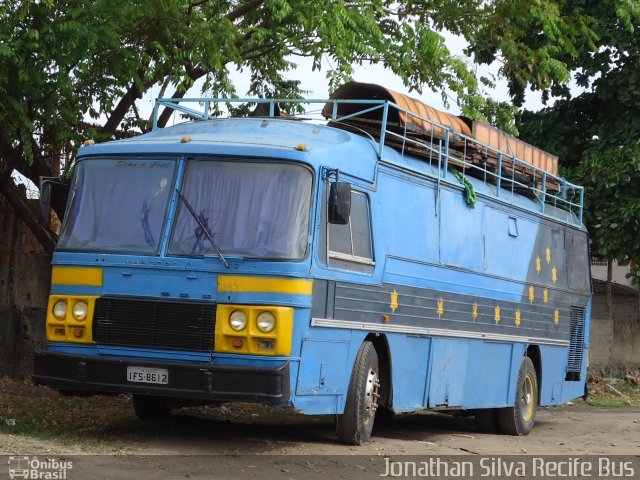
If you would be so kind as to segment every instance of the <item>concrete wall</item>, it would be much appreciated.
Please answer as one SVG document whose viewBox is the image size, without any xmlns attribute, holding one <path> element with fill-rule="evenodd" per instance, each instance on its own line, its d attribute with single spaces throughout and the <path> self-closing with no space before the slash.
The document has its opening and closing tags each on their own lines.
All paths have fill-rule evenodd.
<svg viewBox="0 0 640 480">
<path fill-rule="evenodd" d="M 50 258 L 42 249 L 35 238 L 20 220 L 16 220 L 12 206 L 0 201 L 0 376 L 25 377 L 31 375 L 33 350 L 36 343 L 45 341 L 44 321 L 50 286 Z"/>
<path fill-rule="evenodd" d="M 630 272 L 630 266 L 620 266 L 614 260 L 612 271 L 612 281 L 621 285 L 632 286 L 632 282 L 630 278 L 626 278 L 626 274 Z M 606 260 L 601 260 L 592 260 L 591 265 L 591 272 L 593 278 L 606 281 L 607 277 L 607 269 Z"/>
<path fill-rule="evenodd" d="M 591 343 L 589 357 L 590 365 L 595 372 L 608 377 L 615 376 L 625 372 L 630 372 L 637 374 L 640 370 L 640 323 L 639 300 L 637 296 L 629 295 L 613 295 L 613 320 L 606 320 L 606 294 L 595 294 L 593 300 Z"/>
</svg>

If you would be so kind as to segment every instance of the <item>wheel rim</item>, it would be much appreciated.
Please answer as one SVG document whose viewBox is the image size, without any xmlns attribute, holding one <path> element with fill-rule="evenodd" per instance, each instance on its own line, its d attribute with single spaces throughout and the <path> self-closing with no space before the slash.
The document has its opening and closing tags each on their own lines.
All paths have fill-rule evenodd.
<svg viewBox="0 0 640 480">
<path fill-rule="evenodd" d="M 365 400 L 365 406 L 364 419 L 365 423 L 370 422 L 373 418 L 378 407 L 379 391 L 380 383 L 378 373 L 372 364 L 368 370 L 364 402 Z"/>
<path fill-rule="evenodd" d="M 533 378 L 531 374 L 527 374 L 524 379 L 521 391 L 520 404 L 520 410 L 522 413 L 522 417 L 524 421 L 529 422 L 533 417 L 535 409 L 535 389 L 534 382 Z"/>
</svg>

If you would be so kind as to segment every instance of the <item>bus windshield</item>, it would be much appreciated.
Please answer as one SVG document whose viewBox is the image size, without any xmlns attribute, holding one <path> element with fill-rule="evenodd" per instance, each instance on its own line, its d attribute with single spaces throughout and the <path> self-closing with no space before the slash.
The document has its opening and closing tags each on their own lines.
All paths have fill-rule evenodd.
<svg viewBox="0 0 640 480">
<path fill-rule="evenodd" d="M 207 228 L 214 241 L 224 255 L 269 259 L 301 259 L 306 256 L 307 250 L 312 178 L 311 171 L 300 165 L 279 163 L 215 161 L 194 159 L 188 161 L 182 188 L 182 193 L 200 221 L 196 220 L 184 203 L 180 204 L 171 239 L 169 253 L 175 255 L 215 255 L 216 251 L 203 231 L 203 225 Z"/>
<path fill-rule="evenodd" d="M 146 253 L 154 253 L 158 251 L 170 196 L 173 188 L 176 161 L 167 159 L 98 159 L 78 162 L 71 190 L 68 209 L 57 249 L 70 250 Z"/>
</svg>

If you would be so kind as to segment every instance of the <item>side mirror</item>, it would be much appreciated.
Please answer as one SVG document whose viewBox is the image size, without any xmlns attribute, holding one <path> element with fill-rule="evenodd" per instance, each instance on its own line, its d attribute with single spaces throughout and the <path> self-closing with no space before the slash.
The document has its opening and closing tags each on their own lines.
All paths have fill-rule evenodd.
<svg viewBox="0 0 640 480">
<path fill-rule="evenodd" d="M 40 177 L 40 188 L 39 217 L 43 222 L 48 224 L 50 220 L 50 214 L 52 201 L 55 201 L 58 205 L 66 205 L 69 196 L 70 186 L 69 182 L 58 177 Z M 62 216 L 58 215 L 60 221 L 64 221 Z"/>
<path fill-rule="evenodd" d="M 346 182 L 335 182 L 330 185 L 328 212 L 328 221 L 332 224 L 346 225 L 349 221 L 351 206 L 351 185 Z"/>
</svg>

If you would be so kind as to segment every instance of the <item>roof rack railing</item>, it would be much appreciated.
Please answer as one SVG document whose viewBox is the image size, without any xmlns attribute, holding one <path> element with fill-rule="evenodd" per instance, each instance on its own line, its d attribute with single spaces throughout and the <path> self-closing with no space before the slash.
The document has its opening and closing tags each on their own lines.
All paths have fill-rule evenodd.
<svg viewBox="0 0 640 480">
<path fill-rule="evenodd" d="M 512 194 L 528 194 L 538 200 L 540 213 L 557 219 L 557 215 L 550 215 L 545 211 L 549 206 L 569 212 L 566 223 L 582 225 L 584 202 L 584 187 L 572 183 L 537 166 L 519 159 L 515 156 L 456 131 L 451 128 L 387 100 L 357 99 L 283 99 L 241 98 L 158 98 L 154 106 L 153 117 L 153 130 L 158 128 L 159 111 L 161 107 L 172 109 L 196 120 L 206 120 L 220 118 L 219 105 L 244 104 L 269 104 L 268 117 L 276 117 L 277 106 L 319 105 L 326 106 L 331 104 L 331 117 L 322 119 L 335 126 L 360 133 L 349 121 L 380 111 L 380 121 L 375 123 L 376 134 L 371 128 L 365 132 L 377 141 L 376 150 L 379 158 L 383 159 L 385 146 L 419 157 L 428 162 L 438 171 L 438 181 L 447 179 L 448 168 L 452 166 L 495 187 L 495 197 L 502 198 L 506 189 Z M 389 114 L 392 109 L 432 126 L 432 134 L 419 136 L 407 131 L 406 122 L 401 133 L 389 125 Z M 362 105 L 362 109 L 346 115 L 339 115 L 339 104 Z M 435 131 L 446 132 L 446 135 L 435 135 Z M 190 108 L 194 104 L 200 105 L 200 109 Z M 454 149 L 451 145 L 452 139 L 456 144 Z M 309 111 L 305 110 L 304 115 L 309 115 Z M 216 107 L 212 113 L 212 105 Z"/>
</svg>

